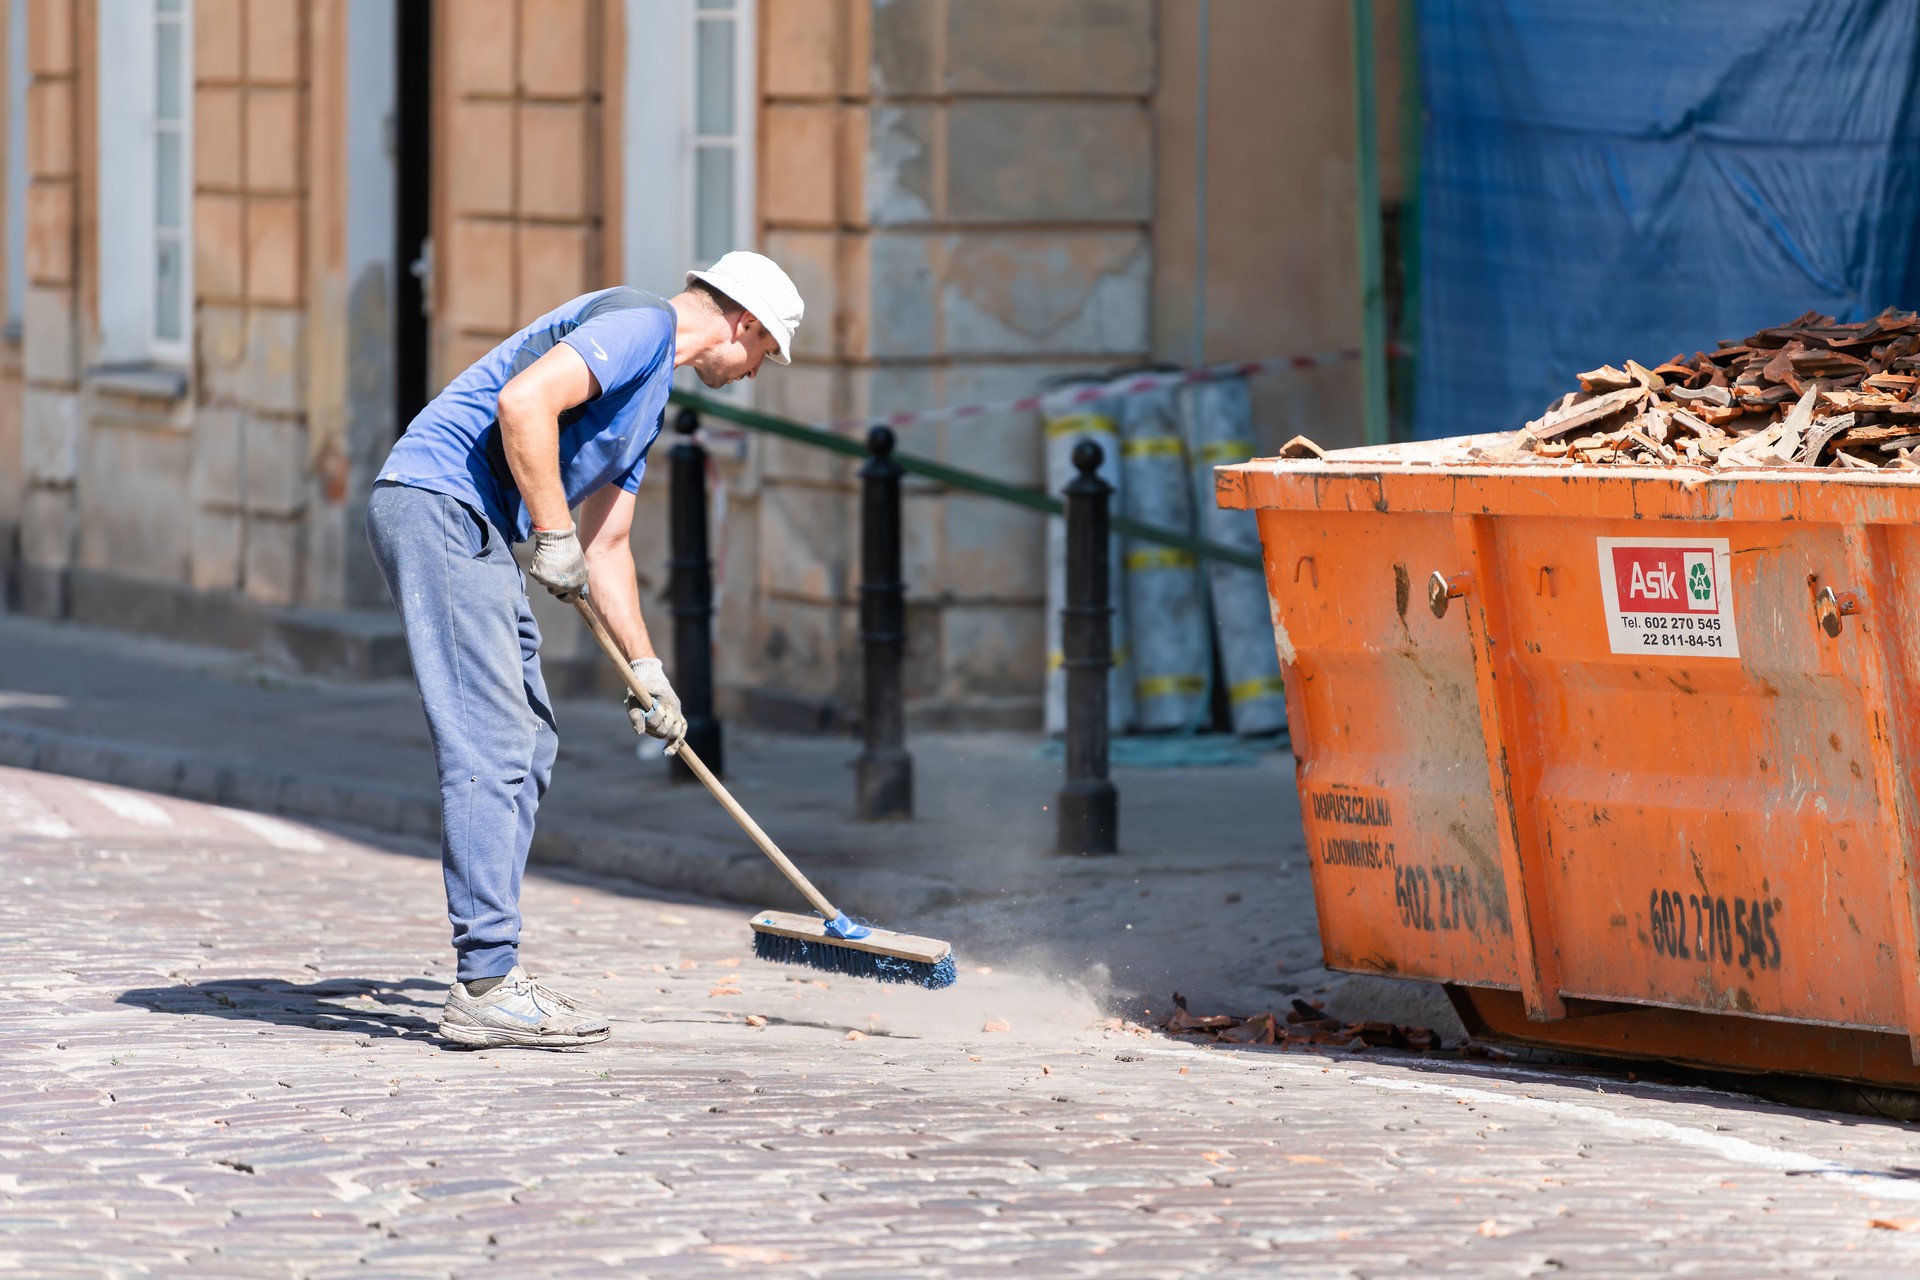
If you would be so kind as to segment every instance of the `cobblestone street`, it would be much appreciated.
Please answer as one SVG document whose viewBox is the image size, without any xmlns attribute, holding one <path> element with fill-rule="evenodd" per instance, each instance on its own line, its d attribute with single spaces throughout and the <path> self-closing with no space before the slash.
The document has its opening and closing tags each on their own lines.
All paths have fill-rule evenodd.
<svg viewBox="0 0 1920 1280">
<path fill-rule="evenodd" d="M 957 936 L 963 980 L 946 993 L 884 989 L 763 966 L 751 959 L 744 911 L 651 897 L 614 882 L 536 874 L 527 882 L 528 967 L 612 1015 L 615 1039 L 580 1054 L 442 1051 L 430 1035 L 449 967 L 437 864 L 420 847 L 376 846 L 286 821 L 50 775 L 0 769 L 0 909 L 7 980 L 0 995 L 0 1271 L 30 1277 L 482 1277 L 790 1275 L 852 1277 L 1295 1275 L 1883 1276 L 1920 1270 L 1920 1139 L 1904 1125 L 1780 1108 L 1725 1094 L 1457 1059 L 1205 1049 L 1104 1024 L 1098 993 L 1008 969 Z"/>
</svg>

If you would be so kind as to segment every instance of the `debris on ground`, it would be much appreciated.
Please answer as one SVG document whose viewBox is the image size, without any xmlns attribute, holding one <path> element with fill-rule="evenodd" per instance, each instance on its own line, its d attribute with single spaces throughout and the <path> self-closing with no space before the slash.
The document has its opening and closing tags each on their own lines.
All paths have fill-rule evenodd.
<svg viewBox="0 0 1920 1280">
<path fill-rule="evenodd" d="M 1720 471 L 1747 468 L 1816 467 L 1837 470 L 1920 471 L 1920 314 L 1890 308 L 1869 321 L 1844 324 L 1816 311 L 1688 358 L 1683 353 L 1651 368 L 1632 360 L 1579 374 L 1580 390 L 1568 392 L 1517 433 L 1474 439 L 1461 461 L 1500 465 L 1552 463 L 1685 467 Z M 1316 456 L 1290 440 L 1288 457 Z"/>
<path fill-rule="evenodd" d="M 1108 1017 L 1093 1024 L 1098 1028 L 1111 1033 L 1116 1033 L 1136 1037 L 1148 1037 L 1154 1035 L 1156 1029 L 1130 1020 L 1117 1017 Z"/>
<path fill-rule="evenodd" d="M 1184 995 L 1173 994 L 1174 1012 L 1158 1026 L 1166 1034 L 1220 1044 L 1336 1047 L 1355 1052 L 1384 1047 L 1425 1052 L 1444 1048 L 1440 1037 L 1430 1029 L 1375 1021 L 1348 1022 L 1328 1014 L 1321 1005 L 1294 998 L 1283 1016 L 1264 1011 L 1244 1018 L 1230 1015 L 1194 1015 L 1189 1009 Z"/>
</svg>

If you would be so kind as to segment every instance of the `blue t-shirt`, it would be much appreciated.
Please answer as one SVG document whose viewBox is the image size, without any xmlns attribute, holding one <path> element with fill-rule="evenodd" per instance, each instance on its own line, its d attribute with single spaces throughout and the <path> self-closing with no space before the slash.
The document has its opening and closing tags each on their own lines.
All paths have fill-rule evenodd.
<svg viewBox="0 0 1920 1280">
<path fill-rule="evenodd" d="M 657 295 L 622 287 L 583 295 L 538 319 L 469 367 L 418 414 L 390 453 L 378 477 L 453 496 L 472 505 L 516 542 L 530 537 L 531 523 L 505 457 L 497 415 L 497 399 L 507 382 L 561 342 L 580 353 L 600 385 L 600 394 L 559 415 L 559 471 L 569 507 L 611 482 L 635 493 L 644 474 L 646 454 L 660 433 L 674 365 L 675 312 Z"/>
</svg>

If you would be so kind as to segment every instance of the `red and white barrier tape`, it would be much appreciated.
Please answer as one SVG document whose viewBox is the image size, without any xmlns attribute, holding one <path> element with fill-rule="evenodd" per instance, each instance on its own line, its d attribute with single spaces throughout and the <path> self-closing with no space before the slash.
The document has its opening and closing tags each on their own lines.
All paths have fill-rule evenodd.
<svg viewBox="0 0 1920 1280">
<path fill-rule="evenodd" d="M 822 424 L 819 429 L 843 434 L 880 425 L 898 428 L 940 419 L 960 419 L 1037 410 L 1045 402 L 1064 407 L 1145 393 L 1174 385 L 1236 377 L 1247 377 L 1280 370 L 1297 370 L 1336 365 L 1360 359 L 1362 353 L 1357 348 L 1319 354 L 1204 366 L 1168 372 L 1146 373 L 998 402 L 927 408 Z"/>
</svg>

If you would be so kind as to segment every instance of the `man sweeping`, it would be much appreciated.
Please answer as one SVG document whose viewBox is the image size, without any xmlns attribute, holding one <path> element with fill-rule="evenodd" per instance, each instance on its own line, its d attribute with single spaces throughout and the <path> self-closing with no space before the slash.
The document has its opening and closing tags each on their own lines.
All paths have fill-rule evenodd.
<svg viewBox="0 0 1920 1280">
<path fill-rule="evenodd" d="M 766 358 L 785 365 L 804 304 L 790 278 L 764 255 L 738 251 L 687 277 L 685 291 L 666 299 L 627 287 L 586 294 L 535 320 L 462 373 L 414 419 L 382 467 L 367 509 L 369 543 L 401 617 L 436 756 L 441 791 L 443 872 L 458 968 L 440 1020 L 442 1036 L 464 1046 L 568 1047 L 604 1040 L 610 1024 L 529 976 L 519 963 L 520 890 L 538 806 L 557 756 L 557 730 L 539 661 L 540 636 L 510 544 L 533 539 L 527 574 L 563 601 L 588 593 L 652 701 L 650 715 L 626 698 L 634 729 L 677 750 L 687 726 L 643 618 L 629 541 L 635 494 L 663 420 L 673 370 L 689 366 L 708 388 L 755 376 Z"/>
</svg>

